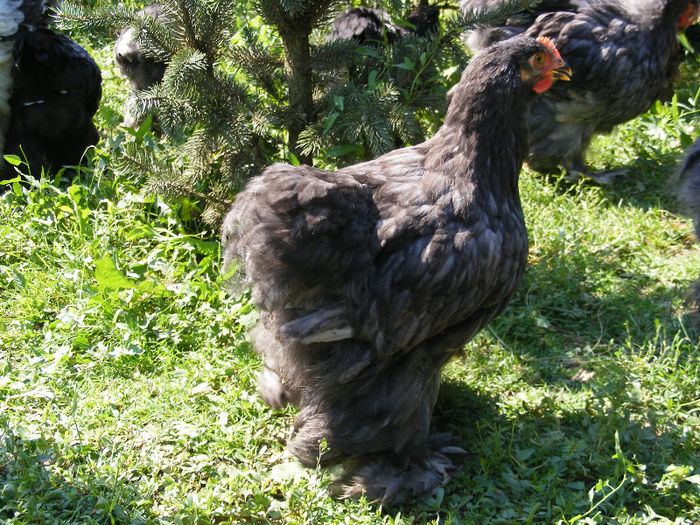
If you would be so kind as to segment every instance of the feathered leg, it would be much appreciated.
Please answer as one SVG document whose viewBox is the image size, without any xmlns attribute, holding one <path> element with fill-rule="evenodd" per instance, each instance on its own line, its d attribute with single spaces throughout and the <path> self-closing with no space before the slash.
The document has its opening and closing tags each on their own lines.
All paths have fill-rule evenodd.
<svg viewBox="0 0 700 525">
<path fill-rule="evenodd" d="M 330 370 L 330 364 L 340 356 L 363 354 L 362 345 L 346 343 L 324 351 L 330 357 L 327 368 L 322 364 L 311 370 L 310 377 L 320 379 L 301 389 L 300 410 L 287 448 L 306 466 L 314 466 L 320 460 L 322 464 L 344 461 L 344 474 L 335 487 L 342 497 L 359 497 L 362 493 L 371 500 L 389 504 L 399 502 L 409 497 L 422 495 L 447 482 L 454 466 L 445 454 L 463 452 L 460 448 L 449 446 L 449 437 L 444 434 L 430 434 L 430 423 L 439 388 L 441 370 L 451 353 L 432 353 L 427 347 L 415 348 L 380 369 L 369 366 L 345 382 L 322 372 Z M 333 370 L 348 370 L 337 366 Z"/>
<path fill-rule="evenodd" d="M 281 408 L 289 404 L 298 404 L 299 400 L 299 392 L 284 384 L 277 371 L 280 366 L 274 356 L 280 353 L 279 344 L 274 337 L 273 333 L 268 330 L 261 321 L 255 327 L 250 334 L 257 352 L 265 356 L 265 363 L 258 377 L 258 389 L 261 396 L 268 405 L 274 408 Z"/>
<path fill-rule="evenodd" d="M 367 456 L 358 458 L 346 468 L 347 475 L 334 487 L 342 498 L 356 498 L 363 495 L 370 501 L 386 504 L 400 503 L 408 498 L 426 494 L 438 487 L 446 484 L 456 468 L 447 455 L 466 453 L 463 449 L 453 445 L 454 437 L 449 434 L 431 434 L 422 450 L 416 452 L 408 458 L 394 457 L 389 455 Z"/>
</svg>

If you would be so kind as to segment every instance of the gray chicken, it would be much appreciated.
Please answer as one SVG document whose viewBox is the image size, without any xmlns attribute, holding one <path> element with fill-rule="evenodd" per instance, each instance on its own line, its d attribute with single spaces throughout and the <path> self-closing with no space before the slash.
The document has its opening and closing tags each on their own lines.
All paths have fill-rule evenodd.
<svg viewBox="0 0 700 525">
<path fill-rule="evenodd" d="M 530 134 L 529 167 L 544 172 L 558 171 L 561 166 L 573 177 L 588 173 L 584 159 L 585 152 L 595 134 L 611 132 L 612 128 L 643 113 L 658 99 L 668 99 L 673 91 L 673 82 L 681 59 L 675 34 L 691 23 L 697 15 L 697 1 L 689 0 L 545 0 L 510 19 L 505 25 L 495 28 L 480 28 L 469 34 L 467 40 L 474 50 L 499 38 L 505 38 L 519 33 L 534 37 L 547 36 L 553 41 L 575 73 L 570 84 L 556 86 L 534 104 L 529 118 Z M 464 10 L 502 4 L 503 0 L 462 0 L 460 6 Z M 600 174 L 594 178 L 601 182 L 608 182 L 611 174 Z"/>
<path fill-rule="evenodd" d="M 693 145 L 689 148 L 681 168 L 681 176 L 685 179 L 684 194 L 685 201 L 693 215 L 695 228 L 696 237 L 700 240 L 700 138 L 698 138 Z M 700 313 L 700 279 L 695 286 L 693 296 L 693 300 L 697 309 L 695 313 Z"/>
<path fill-rule="evenodd" d="M 432 139 L 418 145 L 390 152 L 376 159 L 332 172 L 307 166 L 273 165 L 251 181 L 238 196 L 223 225 L 224 267 L 232 274 L 236 259 L 241 261 L 262 319 L 249 335 L 266 362 L 260 378 L 260 395 L 274 408 L 293 402 L 300 407 L 287 447 L 305 466 L 316 466 L 323 440 L 328 445 L 319 458 L 322 464 L 343 462 L 345 474 L 339 483 L 343 497 L 365 495 L 389 503 L 424 493 L 445 482 L 452 464 L 445 454 L 452 450 L 439 434 L 430 434 L 430 423 L 443 367 L 448 359 L 504 308 L 517 288 L 527 263 L 527 235 L 519 199 L 518 178 L 527 149 L 527 111 L 537 92 L 545 91 L 555 79 L 570 79 L 570 72 L 549 40 L 517 37 L 484 49 L 465 69 L 442 127 Z"/>
</svg>

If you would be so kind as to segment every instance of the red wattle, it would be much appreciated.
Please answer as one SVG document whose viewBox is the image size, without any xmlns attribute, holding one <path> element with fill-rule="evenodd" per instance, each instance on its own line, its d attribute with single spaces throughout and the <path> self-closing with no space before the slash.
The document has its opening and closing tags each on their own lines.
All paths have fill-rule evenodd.
<svg viewBox="0 0 700 525">
<path fill-rule="evenodd" d="M 539 94 L 544 92 L 550 88 L 553 82 L 552 78 L 550 76 L 546 76 L 541 80 L 534 85 L 532 89 Z"/>
</svg>

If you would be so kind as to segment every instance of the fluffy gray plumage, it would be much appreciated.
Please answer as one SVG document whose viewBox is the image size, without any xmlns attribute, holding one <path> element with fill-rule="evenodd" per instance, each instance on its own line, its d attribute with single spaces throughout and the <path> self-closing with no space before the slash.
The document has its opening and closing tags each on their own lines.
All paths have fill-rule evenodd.
<svg viewBox="0 0 700 525">
<path fill-rule="evenodd" d="M 448 359 L 505 307 L 520 283 L 527 259 L 527 236 L 519 199 L 518 177 L 527 148 L 526 112 L 535 95 L 532 86 L 545 74 L 527 61 L 537 53 L 550 53 L 535 39 L 520 37 L 492 46 L 476 56 L 464 72 L 442 127 L 433 138 L 419 145 L 390 152 L 374 160 L 331 172 L 307 166 L 273 165 L 248 183 L 224 221 L 223 241 L 225 267 L 240 258 L 262 319 L 251 333 L 255 349 L 265 357 L 265 367 L 260 379 L 260 391 L 265 401 L 276 408 L 290 401 L 300 406 L 288 446 L 305 466 L 316 466 L 321 439 L 329 446 L 320 459 L 323 463 L 343 462 L 347 470 L 342 495 L 355 497 L 365 490 L 369 498 L 392 502 L 423 493 L 446 481 L 452 464 L 445 454 L 451 450 L 439 435 L 430 435 L 430 422 L 439 387 L 441 371 Z"/>
<path fill-rule="evenodd" d="M 689 148 L 681 168 L 681 177 L 685 180 L 684 193 L 685 202 L 689 207 L 694 219 L 696 237 L 700 240 L 700 138 L 698 138 L 694 144 Z M 696 308 L 696 312 L 700 313 L 700 279 L 695 287 L 693 298 Z"/>
<path fill-rule="evenodd" d="M 125 104 L 123 125 L 135 128 L 141 123 L 132 115 L 132 109 L 136 101 L 135 92 L 147 89 L 161 82 L 167 66 L 165 62 L 144 55 L 136 39 L 136 30 L 132 27 L 127 27 L 122 30 L 114 46 L 113 57 L 120 70 L 121 74 L 129 80 L 131 92 Z M 136 13 L 138 17 L 152 16 L 157 22 L 163 24 L 168 22 L 162 5 L 156 4 L 146 7 Z"/>
<path fill-rule="evenodd" d="M 530 149 L 528 164 L 535 169 L 546 172 L 557 171 L 561 166 L 572 174 L 586 171 L 584 156 L 594 134 L 610 132 L 614 126 L 631 119 L 646 111 L 656 100 L 669 98 L 673 91 L 673 80 L 677 73 L 680 57 L 676 36 L 681 16 L 689 7 L 689 0 L 546 0 L 514 16 L 503 26 L 496 28 L 482 28 L 468 34 L 466 40 L 475 50 L 492 41 L 520 34 L 536 37 L 545 36 L 550 37 L 574 72 L 571 83 L 557 85 L 533 105 L 530 120 Z M 462 10 L 498 5 L 502 0 L 461 0 Z"/>
</svg>

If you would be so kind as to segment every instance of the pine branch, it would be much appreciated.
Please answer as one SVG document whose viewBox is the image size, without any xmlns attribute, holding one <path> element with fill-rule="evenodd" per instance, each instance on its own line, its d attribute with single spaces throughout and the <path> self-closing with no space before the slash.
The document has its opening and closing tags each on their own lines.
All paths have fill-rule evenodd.
<svg viewBox="0 0 700 525">
<path fill-rule="evenodd" d="M 134 28 L 136 42 L 143 54 L 148 57 L 160 62 L 168 63 L 176 53 L 182 49 L 182 42 L 178 39 L 177 28 L 170 23 L 172 13 L 164 6 L 163 16 L 164 22 L 158 21 L 148 14 L 145 16 L 136 16 L 129 25 Z"/>
<path fill-rule="evenodd" d="M 159 187 L 158 193 L 165 193 L 176 194 L 182 196 L 191 196 L 201 199 L 206 202 L 212 201 L 222 206 L 230 207 L 233 203 L 232 200 L 221 198 L 195 190 L 178 182 L 171 177 L 164 177 L 160 169 L 154 170 L 153 165 L 143 159 L 124 151 L 122 154 L 123 160 L 127 162 L 131 169 L 135 168 L 147 175 L 151 177 L 155 176 L 158 179 L 152 181 L 153 187 Z"/>
<path fill-rule="evenodd" d="M 122 5 L 112 6 L 102 6 L 92 9 L 87 8 L 75 4 L 63 3 L 60 8 L 56 8 L 54 12 L 54 16 L 58 28 L 63 30 L 78 29 L 88 33 L 111 33 L 128 25 L 134 20 L 135 14 L 135 10 L 127 8 Z"/>
</svg>

